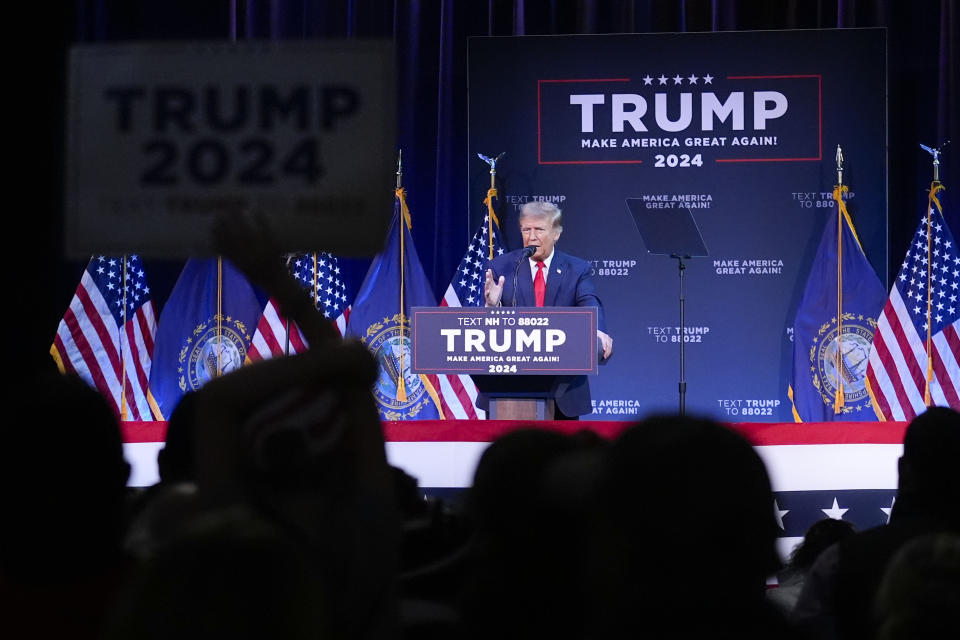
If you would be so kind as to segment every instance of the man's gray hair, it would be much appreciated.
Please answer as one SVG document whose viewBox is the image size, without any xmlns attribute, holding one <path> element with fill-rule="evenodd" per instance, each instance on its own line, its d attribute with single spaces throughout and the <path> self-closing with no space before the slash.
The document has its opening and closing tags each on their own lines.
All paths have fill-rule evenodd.
<svg viewBox="0 0 960 640">
<path fill-rule="evenodd" d="M 522 206 L 519 216 L 520 220 L 527 217 L 540 217 L 545 218 L 550 221 L 552 228 L 562 232 L 562 212 L 554 203 L 543 201 L 531 201 Z"/>
</svg>

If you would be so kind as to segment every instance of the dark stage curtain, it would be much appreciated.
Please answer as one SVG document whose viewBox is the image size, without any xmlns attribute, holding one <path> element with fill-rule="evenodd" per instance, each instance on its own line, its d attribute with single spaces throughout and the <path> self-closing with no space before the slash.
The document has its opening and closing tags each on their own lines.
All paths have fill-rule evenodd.
<svg viewBox="0 0 960 640">
<path fill-rule="evenodd" d="M 62 185 L 65 49 L 73 42 L 215 38 L 260 39 L 339 38 L 392 38 L 397 51 L 399 144 L 404 154 L 405 181 L 414 218 L 413 235 L 435 294 L 442 294 L 477 222 L 466 219 L 469 199 L 483 199 L 484 193 L 468 193 L 466 50 L 470 36 L 881 27 L 888 30 L 889 100 L 889 278 L 895 274 L 925 202 L 925 187 L 933 176 L 929 158 L 919 150 L 918 143 L 935 145 L 949 139 L 956 143 L 946 151 L 940 177 L 948 188 L 946 217 L 955 233 L 960 233 L 960 174 L 955 159 L 960 152 L 960 81 L 958 77 L 958 6 L 950 0 L 905 3 L 892 0 L 523 0 L 209 0 L 78 0 L 74 3 L 45 3 L 8 23 L 35 36 L 22 69 L 25 91 L 40 102 L 25 104 L 23 120 L 31 125 L 22 148 L 21 177 L 36 188 L 25 232 L 35 239 L 33 247 L 46 256 L 40 271 L 42 295 L 35 300 L 28 355 L 44 354 L 84 267 L 59 259 Z M 149 271 L 158 304 L 162 304 L 180 267 Z M 355 293 L 365 265 L 352 265 L 352 289 Z M 37 287 L 26 284 L 22 295 L 38 296 Z M 370 153 L 396 153 L 389 149 L 370 149 Z M 502 96 L 507 113 L 511 96 Z"/>
</svg>

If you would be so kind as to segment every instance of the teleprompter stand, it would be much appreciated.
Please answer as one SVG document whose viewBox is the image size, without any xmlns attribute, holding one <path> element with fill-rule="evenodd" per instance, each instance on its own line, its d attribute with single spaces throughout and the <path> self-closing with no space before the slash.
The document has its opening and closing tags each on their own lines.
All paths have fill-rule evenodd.
<svg viewBox="0 0 960 640">
<path fill-rule="evenodd" d="M 646 208 L 644 200 L 631 198 L 626 201 L 631 214 L 648 253 L 658 255 L 666 255 L 678 261 L 680 316 L 680 378 L 678 386 L 679 398 L 679 415 L 685 415 L 686 377 L 685 379 L 685 313 L 684 274 L 686 267 L 684 261 L 696 257 L 706 257 L 708 252 L 690 209 L 685 207 L 672 209 Z"/>
</svg>

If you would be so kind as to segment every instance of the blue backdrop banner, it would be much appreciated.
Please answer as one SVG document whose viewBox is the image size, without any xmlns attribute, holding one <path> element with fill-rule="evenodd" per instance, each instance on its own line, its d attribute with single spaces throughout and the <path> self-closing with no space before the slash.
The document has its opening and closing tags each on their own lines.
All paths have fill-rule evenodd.
<svg viewBox="0 0 960 640">
<path fill-rule="evenodd" d="M 701 231 L 710 256 L 689 260 L 685 273 L 687 410 L 731 421 L 792 421 L 787 389 L 791 379 L 793 324 L 825 223 L 835 215 L 833 151 L 841 144 L 846 158 L 847 203 L 866 256 L 876 273 L 887 274 L 886 41 L 883 29 L 472 38 L 469 47 L 469 141 L 471 222 L 476 225 L 487 212 L 479 197 L 489 184 L 488 167 L 475 154 L 508 152 L 497 167 L 502 226 L 511 246 L 520 246 L 516 215 L 525 202 L 548 199 L 564 210 L 564 231 L 558 247 L 593 263 L 593 273 L 617 353 L 592 384 L 595 418 L 609 419 L 676 409 L 680 376 L 679 283 L 676 260 L 646 253 L 625 201 L 638 198 L 644 207 L 671 210 L 689 207 Z"/>
</svg>

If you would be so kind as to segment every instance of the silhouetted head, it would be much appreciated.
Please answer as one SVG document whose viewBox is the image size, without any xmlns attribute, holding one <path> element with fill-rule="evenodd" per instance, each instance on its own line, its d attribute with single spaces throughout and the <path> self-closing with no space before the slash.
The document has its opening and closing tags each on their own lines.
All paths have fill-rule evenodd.
<svg viewBox="0 0 960 640">
<path fill-rule="evenodd" d="M 195 434 L 198 427 L 196 421 L 197 392 L 190 392 L 183 396 L 174 410 L 168 421 L 165 445 L 158 453 L 158 469 L 161 482 L 166 484 L 182 482 L 192 482 L 196 480 L 195 459 Z"/>
<path fill-rule="evenodd" d="M 712 617 L 733 620 L 730 624 L 755 624 L 755 614 L 741 611 L 762 609 L 766 578 L 781 566 L 774 544 L 779 530 L 773 514 L 773 496 L 765 466 L 751 445 L 736 433 L 710 420 L 669 416 L 650 418 L 624 432 L 611 448 L 598 488 L 596 524 L 590 567 L 591 585 L 596 601 L 593 621 L 609 633 L 633 633 L 645 628 L 645 620 L 677 618 L 683 625 L 701 624 Z M 716 580 L 709 597 L 692 604 L 689 590 L 707 575 Z M 710 621 L 721 626 L 718 618 Z"/>
<path fill-rule="evenodd" d="M 945 517 L 960 521 L 957 509 L 949 509 L 944 506 L 960 504 L 960 473 L 955 469 L 960 458 L 960 414 L 950 408 L 932 407 L 914 419 L 907 428 L 904 439 L 904 452 L 899 464 L 899 484 L 897 501 L 894 507 L 895 516 L 907 511 L 941 514 Z"/>
<path fill-rule="evenodd" d="M 495 537 L 512 535 L 516 532 L 528 531 L 527 522 L 539 516 L 541 504 L 539 499 L 543 489 L 544 473 L 548 466 L 564 454 L 574 450 L 577 445 L 571 438 L 562 434 L 539 429 L 529 428 L 514 431 L 500 437 L 485 450 L 476 469 L 473 485 L 468 494 L 467 507 L 479 533 Z"/>
<path fill-rule="evenodd" d="M 124 458 L 120 430 L 114 413 L 101 395 L 74 375 L 39 375 L 27 380 L 14 390 L 6 410 L 18 419 L 4 420 L 0 428 L 0 489 L 3 493 L 4 524 L 0 529 L 0 548 L 3 554 L 3 569 L 23 579 L 49 580 L 71 574 L 102 570 L 118 553 L 124 515 L 124 503 L 129 467 Z"/>
<path fill-rule="evenodd" d="M 293 640 L 325 637 L 323 625 L 327 606 L 308 556 L 276 527 L 245 507 L 211 510 L 194 518 L 139 568 L 125 587 L 102 637 L 109 639 L 142 638 L 178 640 L 182 638 L 287 638 Z"/>
<path fill-rule="evenodd" d="M 790 563 L 792 567 L 805 570 L 812 566 L 821 553 L 830 546 L 852 535 L 855 531 L 853 524 L 843 520 L 829 518 L 824 518 L 814 523 L 807 531 L 800 545 L 796 547 L 791 556 Z"/>
<path fill-rule="evenodd" d="M 957 607 L 960 597 L 960 536 L 947 533 L 923 535 L 906 543 L 890 561 L 878 589 L 875 605 L 875 613 L 879 624 L 877 639 L 882 640 L 939 640 L 943 638 L 960 637 L 960 612 Z"/>
<path fill-rule="evenodd" d="M 590 434 L 567 435 L 533 428 L 514 431 L 497 439 L 484 453 L 476 471 L 474 486 L 468 495 L 468 507 L 475 521 L 476 535 L 470 548 L 472 556 L 459 609 L 467 638 L 490 638 L 509 629 L 508 635 L 520 637 L 579 637 L 585 602 L 582 557 L 587 545 L 584 533 L 588 514 L 585 508 L 607 442 Z"/>
<path fill-rule="evenodd" d="M 399 467 L 391 466 L 390 468 L 397 505 L 403 518 L 405 519 L 421 517 L 425 515 L 428 509 L 428 505 L 419 487 L 418 480 Z"/>
</svg>

